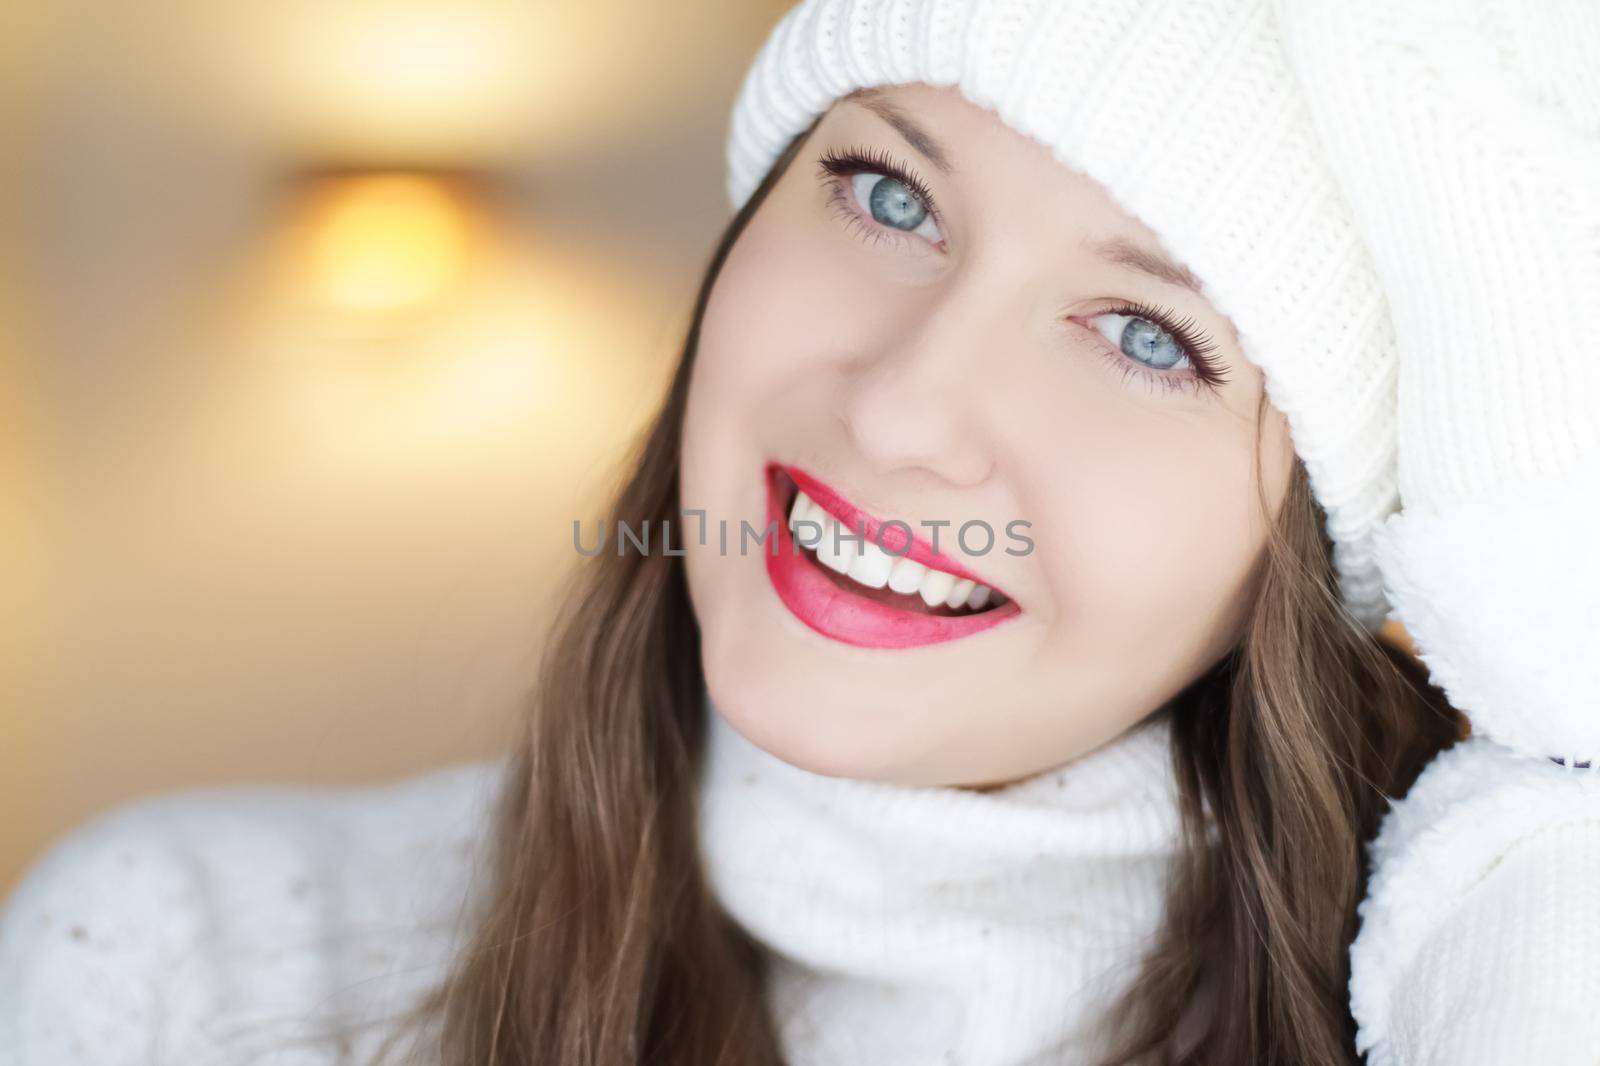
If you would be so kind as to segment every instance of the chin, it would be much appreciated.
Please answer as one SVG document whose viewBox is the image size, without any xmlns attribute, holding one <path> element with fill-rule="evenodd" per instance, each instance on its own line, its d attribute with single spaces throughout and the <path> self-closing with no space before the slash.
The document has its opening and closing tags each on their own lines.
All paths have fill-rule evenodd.
<svg viewBox="0 0 1600 1066">
<path fill-rule="evenodd" d="M 719 713 L 738 733 L 773 756 L 802 769 L 826 776 L 865 780 L 913 783 L 928 754 L 919 742 L 930 735 L 925 726 L 935 712 L 919 704 L 915 714 L 886 713 L 884 706 L 863 705 L 862 700 L 818 690 L 816 684 L 784 684 L 763 671 L 760 676 L 740 679 L 746 683 L 716 684 L 708 674 L 712 713 Z"/>
</svg>

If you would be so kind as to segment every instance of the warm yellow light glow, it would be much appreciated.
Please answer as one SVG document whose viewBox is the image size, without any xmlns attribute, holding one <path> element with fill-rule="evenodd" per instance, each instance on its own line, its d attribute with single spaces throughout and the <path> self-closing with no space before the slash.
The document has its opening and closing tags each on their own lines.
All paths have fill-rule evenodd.
<svg viewBox="0 0 1600 1066">
<path fill-rule="evenodd" d="M 470 218 L 459 194 L 445 181 L 420 175 L 380 174 L 327 179 L 316 191 L 306 221 L 306 267 L 312 292 L 319 301 L 345 310 L 390 311 L 418 307 L 441 299 L 457 284 L 466 269 L 470 242 Z"/>
<path fill-rule="evenodd" d="M 213 108 L 228 125 L 266 132 L 300 157 L 345 160 L 387 158 L 444 166 L 491 167 L 524 159 L 531 145 L 545 161 L 565 152 L 591 152 L 597 138 L 632 136 L 649 114 L 675 115 L 684 102 L 722 97 L 728 90 L 725 65 L 706 57 L 741 56 L 754 49 L 760 30 L 776 19 L 786 0 L 720 0 L 537 2 L 518 0 L 277 0 L 271 3 L 171 1 L 127 7 L 182 10 L 172 42 L 136 34 L 151 77 L 166 78 L 187 107 Z M 218 93 L 196 93 L 196 81 Z"/>
</svg>

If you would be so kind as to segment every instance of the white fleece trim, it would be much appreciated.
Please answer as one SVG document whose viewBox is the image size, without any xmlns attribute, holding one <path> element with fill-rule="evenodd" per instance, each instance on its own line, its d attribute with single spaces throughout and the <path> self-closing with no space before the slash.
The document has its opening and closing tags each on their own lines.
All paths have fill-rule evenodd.
<svg viewBox="0 0 1600 1066">
<path fill-rule="evenodd" d="M 1468 715 L 1475 730 L 1525 755 L 1600 762 L 1600 472 L 1587 467 L 1555 480 L 1521 483 L 1433 513 L 1408 509 L 1386 519 L 1375 544 L 1393 612 L 1416 641 L 1420 657 L 1453 705 Z"/>
<path fill-rule="evenodd" d="M 1370 849 L 1373 866 L 1366 898 L 1358 908 L 1363 923 L 1351 949 L 1351 1008 L 1358 1026 L 1356 1050 L 1368 1053 L 1368 1066 L 1403 1066 L 1390 1045 L 1391 1015 L 1397 982 L 1432 934 L 1451 919 L 1463 895 L 1518 841 L 1535 832 L 1577 820 L 1600 819 L 1600 771 L 1569 770 L 1544 759 L 1528 759 L 1484 738 L 1474 737 L 1442 753 L 1426 768 L 1404 800 L 1392 807 Z"/>
</svg>

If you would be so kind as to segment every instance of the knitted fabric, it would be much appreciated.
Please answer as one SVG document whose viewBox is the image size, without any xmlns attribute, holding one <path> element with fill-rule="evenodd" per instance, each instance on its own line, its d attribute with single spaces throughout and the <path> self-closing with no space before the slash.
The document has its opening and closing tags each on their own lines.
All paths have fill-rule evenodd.
<svg viewBox="0 0 1600 1066">
<path fill-rule="evenodd" d="M 1386 819 L 1372 850 L 1373 872 L 1352 957 L 1352 1005 L 1360 1047 L 1375 1066 L 1431 1062 L 1593 1062 L 1600 1029 L 1594 1006 L 1600 981 L 1600 895 L 1594 888 L 1600 861 L 1600 554 L 1591 547 L 1600 515 L 1600 211 L 1600 4 L 1577 0 L 1279 0 L 1286 44 L 1385 288 L 1399 341 L 1398 470 L 1404 510 L 1388 519 L 1375 540 L 1388 594 L 1436 682 L 1471 720 L 1474 738 L 1436 759 Z"/>
<path fill-rule="evenodd" d="M 768 993 L 789 1066 L 1040 1066 L 1098 1061 L 1106 1050 L 1105 1018 L 1134 978 L 1160 921 L 1171 859 L 1178 847 L 1178 813 L 1168 731 L 1159 721 L 1071 763 L 988 792 L 832 778 L 802 770 L 753 745 L 712 711 L 710 748 L 701 787 L 701 839 L 709 882 L 724 908 L 772 954 Z"/>
<path fill-rule="evenodd" d="M 1592 546 L 1600 520 L 1600 67 L 1600 5 L 1588 0 L 1286 0 L 1282 12 L 1288 46 L 1386 292 L 1399 339 L 1398 470 L 1404 508 L 1379 534 L 1380 562 L 1394 602 L 1436 680 L 1479 732 L 1525 754 L 1600 766 L 1600 554 Z"/>
</svg>

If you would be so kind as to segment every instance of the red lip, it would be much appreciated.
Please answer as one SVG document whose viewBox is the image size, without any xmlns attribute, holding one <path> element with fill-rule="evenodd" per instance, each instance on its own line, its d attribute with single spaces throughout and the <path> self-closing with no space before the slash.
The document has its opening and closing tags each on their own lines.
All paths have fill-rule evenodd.
<svg viewBox="0 0 1600 1066">
<path fill-rule="evenodd" d="M 882 530 L 883 522 L 854 507 L 832 490 L 802 472 L 777 464 L 769 464 L 766 470 L 768 524 L 776 523 L 776 553 L 767 553 L 766 569 L 780 599 L 798 619 L 815 631 L 846 644 L 876 649 L 907 648 L 944 642 L 979 633 L 1021 613 L 1009 597 L 1002 605 L 976 614 L 943 616 L 894 607 L 856 594 L 838 584 L 796 546 L 788 529 L 786 506 L 776 475 L 781 469 L 824 510 L 854 531 L 860 527 L 886 550 L 982 584 L 986 582 L 957 565 L 912 534 L 910 552 L 905 552 L 906 532 L 897 525 Z"/>
<path fill-rule="evenodd" d="M 926 566 L 949 573 L 960 579 L 971 579 L 977 584 L 993 586 L 990 582 L 966 569 L 946 554 L 935 549 L 932 543 L 898 525 L 885 526 L 883 521 L 855 507 L 830 487 L 794 467 L 778 464 L 770 464 L 785 473 L 823 510 L 835 518 L 850 532 L 862 531 L 869 542 L 877 544 L 890 554 L 903 555 Z M 956 536 L 956 526 L 944 527 L 952 538 Z"/>
</svg>

